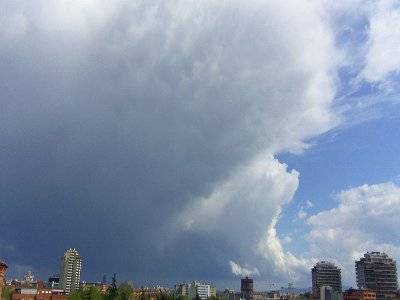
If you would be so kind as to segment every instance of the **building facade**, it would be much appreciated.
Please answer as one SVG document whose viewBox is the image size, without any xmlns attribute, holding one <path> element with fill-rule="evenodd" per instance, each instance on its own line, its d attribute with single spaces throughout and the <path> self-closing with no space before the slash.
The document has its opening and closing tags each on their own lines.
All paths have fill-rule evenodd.
<svg viewBox="0 0 400 300">
<path fill-rule="evenodd" d="M 253 279 L 246 277 L 241 279 L 241 299 L 246 300 L 252 300 L 253 298 Z"/>
<path fill-rule="evenodd" d="M 60 280 L 60 276 L 57 274 L 56 274 L 49 277 L 47 286 L 50 288 L 54 289 L 58 289 L 59 288 Z"/>
<path fill-rule="evenodd" d="M 335 290 L 330 286 L 322 286 L 320 289 L 319 295 L 319 299 L 322 300 L 342 300 L 342 293 Z"/>
<path fill-rule="evenodd" d="M 76 290 L 79 289 L 80 278 L 81 272 L 81 258 L 77 250 L 71 248 L 66 251 L 64 255 L 61 259 L 60 280 L 60 285 L 59 283 L 60 288 L 64 290 L 67 295 Z"/>
<path fill-rule="evenodd" d="M 219 297 L 225 300 L 240 300 L 241 294 L 241 293 L 233 291 L 234 290 L 225 289 L 224 294 Z"/>
<path fill-rule="evenodd" d="M 370 290 L 366 290 L 348 289 L 350 290 L 346 290 L 343 294 L 343 300 L 376 300 L 376 293 Z"/>
<path fill-rule="evenodd" d="M 7 264 L 1 261 L 0 262 L 0 299 L 2 299 L 2 293 L 4 286 L 5 278 L 5 274 L 8 267 Z"/>
<path fill-rule="evenodd" d="M 16 290 L 12 295 L 11 300 L 66 300 L 68 299 L 63 290 L 45 289 L 20 288 L 22 289 L 16 289 Z"/>
<path fill-rule="evenodd" d="M 321 261 L 316 264 L 311 270 L 312 274 L 312 291 L 315 296 L 320 294 L 321 287 L 325 286 L 329 286 L 335 291 L 341 293 L 342 289 L 341 278 L 341 269 L 336 266 L 333 263 L 325 261 Z"/>
<path fill-rule="evenodd" d="M 175 287 L 174 292 L 176 296 L 188 296 L 189 292 L 189 284 L 185 283 L 179 283 L 181 284 L 176 284 Z"/>
<path fill-rule="evenodd" d="M 198 297 L 203 300 L 208 299 L 213 296 L 215 297 L 216 295 L 216 288 L 213 286 L 209 284 L 203 283 L 196 281 L 191 282 L 193 283 L 188 283 L 176 284 L 175 287 L 174 294 L 177 296 L 186 296 L 191 299 L 195 299 Z"/>
<path fill-rule="evenodd" d="M 368 252 L 359 260 L 355 262 L 357 284 L 359 289 L 366 289 L 374 291 L 376 294 L 376 299 L 381 300 L 392 299 L 396 297 L 398 287 L 396 262 L 385 253 L 375 252 Z"/>
<path fill-rule="evenodd" d="M 205 300 L 211 297 L 211 288 L 210 284 L 206 284 L 195 281 L 191 283 L 188 289 L 189 291 L 189 295 L 188 293 L 189 298 L 194 299 L 198 298 L 197 297 L 197 295 L 200 299 Z"/>
</svg>

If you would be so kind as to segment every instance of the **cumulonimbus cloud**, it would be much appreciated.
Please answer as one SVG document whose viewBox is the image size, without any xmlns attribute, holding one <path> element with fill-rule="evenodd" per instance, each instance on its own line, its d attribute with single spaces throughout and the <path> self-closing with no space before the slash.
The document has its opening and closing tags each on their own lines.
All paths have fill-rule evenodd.
<svg viewBox="0 0 400 300">
<path fill-rule="evenodd" d="M 5 151 L 1 152 L 3 187 L 1 195 L 0 209 L 9 211 L 9 219 L 0 219 L 0 228 L 7 228 L 4 239 L 18 249 L 29 249 L 40 262 L 74 244 L 91 261 L 87 263 L 88 272 L 94 276 L 111 268 L 120 268 L 122 274 L 136 278 L 165 278 L 169 276 L 229 276 L 229 261 L 256 266 L 261 275 L 269 276 L 265 270 L 274 269 L 280 281 L 288 277 L 298 278 L 307 268 L 307 261 L 284 251 L 275 229 L 282 207 L 290 201 L 298 186 L 299 174 L 276 159 L 276 154 L 285 151 L 300 153 L 308 147 L 307 141 L 335 127 L 342 120 L 333 107 L 341 56 L 336 46 L 334 32 L 327 21 L 325 7 L 317 1 L 163 1 L 110 2 L 102 1 L 80 3 L 37 1 L 33 3 L 8 2 L 0 20 L 0 53 L 2 60 L 0 79 L 2 83 L 0 135 Z M 51 229 L 54 236 L 62 236 L 63 240 L 54 250 L 51 240 L 33 238 Z M 21 250 L 8 256 L 22 264 L 31 264 Z M 110 256 L 110 250 L 120 248 L 119 256 Z M 28 233 L 25 229 L 25 223 L 36 224 Z M 34 214 L 42 216 L 40 222 L 34 221 Z"/>
</svg>

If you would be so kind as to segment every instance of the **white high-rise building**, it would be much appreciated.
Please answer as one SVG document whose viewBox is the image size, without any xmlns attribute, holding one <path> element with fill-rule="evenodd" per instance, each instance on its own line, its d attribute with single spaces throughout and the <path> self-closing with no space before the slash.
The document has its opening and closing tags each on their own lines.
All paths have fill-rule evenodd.
<svg viewBox="0 0 400 300">
<path fill-rule="evenodd" d="M 398 287 L 396 261 L 389 257 L 387 254 L 378 252 L 367 252 L 362 259 L 355 262 L 358 289 L 368 289 L 374 291 L 376 294 L 376 299 L 379 300 L 395 299 Z"/>
<path fill-rule="evenodd" d="M 81 269 L 81 258 L 77 250 L 71 248 L 66 251 L 64 255 L 61 259 L 60 282 L 60 288 L 65 290 L 66 294 L 69 294 L 79 288 Z"/>
<path fill-rule="evenodd" d="M 196 299 L 198 295 L 201 300 L 206 300 L 213 296 L 215 297 L 216 295 L 216 289 L 215 287 L 208 284 L 201 283 L 197 281 L 193 281 L 192 283 L 188 283 L 180 284 L 175 285 L 175 294 L 178 296 L 186 296 L 190 299 Z"/>
<path fill-rule="evenodd" d="M 200 299 L 205 300 L 211 297 L 211 286 L 208 284 L 201 283 L 197 281 L 195 281 L 191 283 L 189 289 L 189 298 L 194 299 L 198 296 Z"/>
<path fill-rule="evenodd" d="M 341 276 L 341 270 L 331 262 L 324 261 L 320 261 L 311 269 L 312 273 L 312 285 L 313 293 L 316 297 L 320 292 L 320 288 L 323 286 L 329 286 L 335 291 L 339 293 L 342 291 Z"/>
</svg>

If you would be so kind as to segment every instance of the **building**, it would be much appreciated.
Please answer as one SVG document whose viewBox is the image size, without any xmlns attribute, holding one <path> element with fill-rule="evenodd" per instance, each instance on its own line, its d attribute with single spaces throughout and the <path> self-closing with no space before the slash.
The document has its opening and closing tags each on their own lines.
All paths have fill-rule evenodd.
<svg viewBox="0 0 400 300">
<path fill-rule="evenodd" d="M 267 292 L 267 299 L 270 300 L 275 300 L 280 299 L 280 295 L 279 291 L 271 291 Z"/>
<path fill-rule="evenodd" d="M 325 286 L 325 285 L 320 288 L 319 297 L 320 300 L 342 300 L 342 293 L 334 289 L 330 286 Z"/>
<path fill-rule="evenodd" d="M 225 300 L 240 300 L 241 294 L 241 293 L 233 291 L 234 290 L 225 289 L 224 293 L 218 298 L 223 298 Z"/>
<path fill-rule="evenodd" d="M 350 290 L 346 290 L 343 294 L 343 300 L 376 300 L 376 293 L 370 290 L 366 290 L 348 289 Z"/>
<path fill-rule="evenodd" d="M 396 297 L 398 287 L 396 262 L 387 255 L 388 254 L 377 252 L 368 252 L 360 260 L 355 262 L 357 284 L 359 289 L 366 289 L 374 291 L 376 294 L 376 299 L 379 300 L 392 299 Z"/>
<path fill-rule="evenodd" d="M 247 277 L 241 279 L 241 299 L 246 300 L 252 300 L 253 298 L 253 279 Z"/>
<path fill-rule="evenodd" d="M 32 271 L 29 271 L 24 275 L 23 282 L 25 282 L 29 284 L 34 283 L 35 281 L 34 275 L 33 275 Z"/>
<path fill-rule="evenodd" d="M 64 290 L 67 295 L 76 290 L 79 289 L 80 278 L 81 272 L 81 258 L 77 250 L 71 248 L 66 251 L 64 255 L 61 259 L 60 280 L 60 288 Z"/>
<path fill-rule="evenodd" d="M 57 274 L 54 275 L 50 277 L 49 276 L 48 283 L 48 287 L 54 289 L 58 289 L 59 287 L 60 280 L 60 276 Z"/>
<path fill-rule="evenodd" d="M 65 294 L 63 290 L 45 289 L 20 288 L 22 289 L 16 289 L 16 290 L 12 295 L 11 300 L 67 300 L 67 296 Z"/>
<path fill-rule="evenodd" d="M 179 283 L 181 284 L 176 284 L 174 288 L 174 294 L 177 296 L 188 296 L 189 292 L 189 284 L 185 283 Z"/>
<path fill-rule="evenodd" d="M 211 297 L 211 291 L 212 289 L 210 284 L 201 283 L 197 281 L 194 281 L 189 285 L 188 290 L 188 294 L 189 298 L 194 299 L 195 299 L 198 297 L 203 300 L 205 300 Z"/>
<path fill-rule="evenodd" d="M 342 291 L 341 276 L 341 270 L 336 266 L 332 262 L 322 261 L 316 264 L 311 270 L 312 274 L 312 289 L 314 296 L 320 295 L 319 294 L 322 286 L 329 286 L 335 291 L 340 293 Z"/>
<path fill-rule="evenodd" d="M 2 293 L 4 285 L 5 279 L 5 274 L 8 267 L 7 264 L 2 261 L 0 261 L 0 299 L 2 299 Z"/>
<path fill-rule="evenodd" d="M 193 281 L 192 283 L 186 283 L 176 284 L 175 287 L 174 292 L 175 296 L 186 296 L 190 298 L 191 299 L 195 299 L 198 297 L 203 300 L 208 299 L 211 297 L 216 296 L 216 288 L 213 286 L 209 284 L 203 283 L 201 283 L 197 281 Z"/>
</svg>

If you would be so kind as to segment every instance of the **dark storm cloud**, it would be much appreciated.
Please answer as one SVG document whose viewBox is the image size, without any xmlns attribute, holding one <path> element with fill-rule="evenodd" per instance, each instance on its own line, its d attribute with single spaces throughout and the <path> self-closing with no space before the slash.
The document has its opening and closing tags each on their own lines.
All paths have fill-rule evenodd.
<svg viewBox="0 0 400 300">
<path fill-rule="evenodd" d="M 108 4 L 99 2 L 87 7 L 73 7 L 42 2 L 31 4 L 9 4 L 2 21 L 0 60 L 1 117 L 0 190 L 2 240 L 15 250 L 1 250 L 0 254 L 11 262 L 57 272 L 59 257 L 67 247 L 77 247 L 84 258 L 84 275 L 91 278 L 115 271 L 135 279 L 226 277 L 228 256 L 237 257 L 240 251 L 223 236 L 203 234 L 199 232 L 170 232 L 180 214 L 193 199 L 208 195 L 239 166 L 263 152 L 271 154 L 283 149 L 297 151 L 303 147 L 302 141 L 333 126 L 328 104 L 332 95 L 329 76 L 319 73 L 329 72 L 332 67 L 325 58 L 315 58 L 322 67 L 310 67 L 303 63 L 309 56 L 298 44 L 309 37 L 285 32 L 281 26 L 294 16 L 299 25 L 310 26 L 300 15 L 279 4 L 258 6 L 257 1 L 245 6 L 239 2 L 229 5 L 213 3 L 183 2 L 158 3 L 147 1 L 134 4 Z M 330 39 L 320 41 L 322 49 L 331 49 Z M 326 88 L 324 97 L 318 90 L 321 86 Z"/>
</svg>

